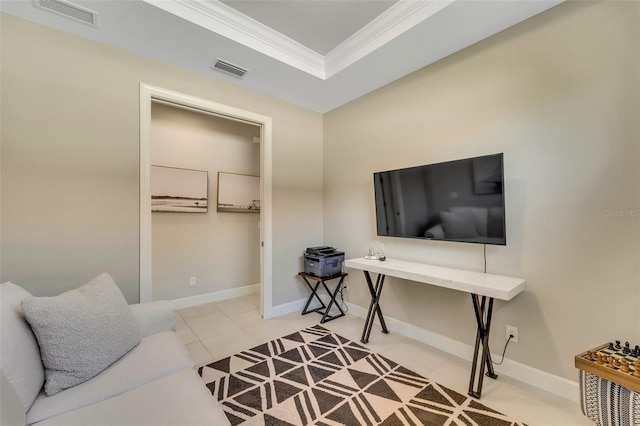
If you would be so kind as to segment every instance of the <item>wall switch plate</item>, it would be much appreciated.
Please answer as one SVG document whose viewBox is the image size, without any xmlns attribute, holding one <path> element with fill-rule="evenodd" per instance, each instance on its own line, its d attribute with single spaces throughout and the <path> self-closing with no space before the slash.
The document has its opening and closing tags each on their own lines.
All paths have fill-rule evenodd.
<svg viewBox="0 0 640 426">
<path fill-rule="evenodd" d="M 195 286 L 196 284 L 196 278 L 197 277 L 193 276 L 191 277 L 190 277 L 189 281 L 189 285 L 191 286 Z"/>
<path fill-rule="evenodd" d="M 514 326 L 507 325 L 506 328 L 506 339 L 509 339 L 510 336 L 514 336 L 511 339 L 512 342 L 517 343 L 518 341 L 518 328 Z"/>
</svg>

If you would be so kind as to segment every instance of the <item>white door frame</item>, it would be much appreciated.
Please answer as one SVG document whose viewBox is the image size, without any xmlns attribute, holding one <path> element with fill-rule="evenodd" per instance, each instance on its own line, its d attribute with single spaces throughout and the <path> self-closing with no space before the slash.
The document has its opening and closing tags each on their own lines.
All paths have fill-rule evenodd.
<svg viewBox="0 0 640 426">
<path fill-rule="evenodd" d="M 150 150 L 151 108 L 153 100 L 163 101 L 217 115 L 229 119 L 253 123 L 261 127 L 260 162 L 261 191 L 260 236 L 261 245 L 260 256 L 260 301 L 260 313 L 265 318 L 272 318 L 272 151 L 272 118 L 240 109 L 141 83 L 140 88 L 140 302 L 152 301 L 152 254 L 151 237 Z"/>
</svg>

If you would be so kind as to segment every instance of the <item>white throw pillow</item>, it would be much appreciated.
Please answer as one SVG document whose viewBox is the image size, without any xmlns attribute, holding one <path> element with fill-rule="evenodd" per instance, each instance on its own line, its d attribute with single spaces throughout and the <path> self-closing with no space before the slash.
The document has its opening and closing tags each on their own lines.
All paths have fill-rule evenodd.
<svg viewBox="0 0 640 426">
<path fill-rule="evenodd" d="M 5 376 L 18 395 L 26 412 L 29 409 L 42 388 L 44 381 L 44 372 L 37 341 L 25 318 L 20 303 L 22 299 L 32 296 L 29 292 L 12 283 L 5 283 L 0 286 L 0 322 L 1 326 L 0 337 L 0 366 Z"/>
<path fill-rule="evenodd" d="M 45 370 L 45 394 L 49 396 L 91 379 L 139 344 L 141 339 L 139 327 L 121 292 L 110 276 L 105 273 L 77 289 L 63 293 L 54 297 L 31 297 L 23 300 L 22 305 L 27 319 L 38 341 Z"/>
</svg>

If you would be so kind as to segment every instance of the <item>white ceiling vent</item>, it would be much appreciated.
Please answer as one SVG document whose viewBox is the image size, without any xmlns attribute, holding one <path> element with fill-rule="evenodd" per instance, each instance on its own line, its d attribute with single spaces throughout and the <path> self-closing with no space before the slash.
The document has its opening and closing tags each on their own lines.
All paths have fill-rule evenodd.
<svg viewBox="0 0 640 426">
<path fill-rule="evenodd" d="M 90 25 L 97 26 L 97 12 L 92 11 L 83 7 L 61 0 L 33 0 L 35 5 L 40 8 Z"/>
<path fill-rule="evenodd" d="M 237 65 L 228 62 L 217 57 L 217 61 L 211 66 L 211 68 L 220 70 L 233 75 L 237 77 L 242 78 L 249 70 L 243 68 Z"/>
</svg>

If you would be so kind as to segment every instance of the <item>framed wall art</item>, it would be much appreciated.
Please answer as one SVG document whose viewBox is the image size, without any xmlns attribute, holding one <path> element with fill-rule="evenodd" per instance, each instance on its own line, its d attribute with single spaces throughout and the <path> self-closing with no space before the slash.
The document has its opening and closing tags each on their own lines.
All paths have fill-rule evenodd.
<svg viewBox="0 0 640 426">
<path fill-rule="evenodd" d="M 260 177 L 232 173 L 218 172 L 217 207 L 217 211 L 222 212 L 233 212 L 256 213 L 260 213 Z"/>
<path fill-rule="evenodd" d="M 151 204 L 152 212 L 206 213 L 208 205 L 208 171 L 186 169 L 160 166 L 151 166 L 150 182 L 151 194 Z"/>
</svg>

